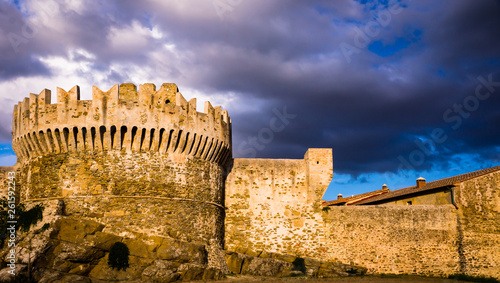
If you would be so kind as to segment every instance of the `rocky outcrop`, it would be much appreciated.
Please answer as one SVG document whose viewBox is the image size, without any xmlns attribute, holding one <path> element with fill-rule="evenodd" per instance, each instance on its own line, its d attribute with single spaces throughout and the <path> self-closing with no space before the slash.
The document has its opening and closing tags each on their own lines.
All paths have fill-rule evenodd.
<svg viewBox="0 0 500 283">
<path fill-rule="evenodd" d="M 226 262 L 231 272 L 236 274 L 260 276 L 273 277 L 303 276 L 319 278 L 338 277 L 364 275 L 368 269 L 362 267 L 344 264 L 337 262 L 332 262 L 322 261 L 310 258 L 303 258 L 292 255 L 264 252 L 256 252 L 248 250 L 242 253 L 226 251 Z"/>
<path fill-rule="evenodd" d="M 224 274 L 221 270 L 208 267 L 208 253 L 204 245 L 168 238 L 135 234 L 131 237 L 124 237 L 104 232 L 105 226 L 93 221 L 61 216 L 47 231 L 38 230 L 20 235 L 16 250 L 18 256 L 15 277 L 7 273 L 9 268 L 0 269 L 0 282 L 14 282 L 22 278 L 27 279 L 29 275 L 36 282 L 95 282 L 124 281 L 147 282 L 165 282 L 199 280 L 217 280 L 223 278 Z M 116 242 L 124 242 L 129 249 L 129 267 L 124 270 L 112 269 L 108 264 L 108 258 L 111 247 Z M 5 265 L 7 250 L 3 250 L 1 255 Z M 31 267 L 28 275 L 28 261 Z"/>
</svg>

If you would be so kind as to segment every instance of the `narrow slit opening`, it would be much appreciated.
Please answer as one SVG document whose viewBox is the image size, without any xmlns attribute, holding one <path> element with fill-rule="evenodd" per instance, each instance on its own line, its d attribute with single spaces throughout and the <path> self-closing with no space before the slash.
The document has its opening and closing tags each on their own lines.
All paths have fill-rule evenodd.
<svg viewBox="0 0 500 283">
<path fill-rule="evenodd" d="M 191 153 L 196 142 L 197 133 L 196 135 L 196 132 L 193 136 L 192 141 L 193 139 L 193 141 L 190 147 L 188 154 L 192 154 Z"/>
<path fill-rule="evenodd" d="M 213 139 L 210 141 L 210 145 L 207 149 L 207 150 L 202 152 L 203 154 L 202 159 L 204 156 L 204 159 L 208 160 L 208 157 L 210 156 L 208 156 L 213 146 L 214 146 Z"/>
<path fill-rule="evenodd" d="M 85 149 L 87 146 L 87 131 L 86 127 L 83 127 L 82 130 L 83 146 Z"/>
<path fill-rule="evenodd" d="M 29 132 L 26 136 L 25 134 L 26 143 L 28 147 L 30 152 L 33 152 L 34 150 L 32 147 L 31 143 L 29 142 L 30 140 L 30 135 Z"/>
<path fill-rule="evenodd" d="M 203 147 L 202 147 L 200 152 L 199 150 L 199 155 L 201 159 L 202 157 L 204 152 L 208 139 L 208 137 L 207 137 L 203 140 L 205 140 L 203 143 Z"/>
<path fill-rule="evenodd" d="M 170 132 L 168 140 L 166 147 L 166 151 L 168 151 L 169 147 L 170 147 L 171 141 L 174 131 L 175 130 L 170 130 Z"/>
<path fill-rule="evenodd" d="M 181 153 L 184 153 L 187 147 L 189 140 L 190 133 L 187 133 L 186 136 L 185 142 L 183 147 Z"/>
<path fill-rule="evenodd" d="M 76 150 L 78 146 L 78 129 L 79 128 L 75 127 L 73 129 L 73 137 L 74 141 L 75 149 Z"/>
<path fill-rule="evenodd" d="M 142 130 L 141 136 L 140 147 L 140 151 L 143 151 L 143 145 L 146 135 L 146 130 L 144 127 Z"/>
<path fill-rule="evenodd" d="M 150 134 L 150 138 L 148 150 L 150 151 L 154 140 L 155 131 L 154 127 L 152 130 L 151 128 Z"/>
<path fill-rule="evenodd" d="M 121 129 L 121 133 L 120 131 L 121 136 L 120 139 L 121 137 L 120 146 L 120 150 L 123 149 L 123 143 L 125 139 L 125 136 L 127 132 L 127 128 L 126 126 L 122 126 Z"/>
<path fill-rule="evenodd" d="M 113 125 L 110 129 L 111 141 L 110 149 L 111 148 L 112 150 L 114 147 L 115 142 L 116 130 L 116 126 Z"/>
<path fill-rule="evenodd" d="M 100 134 L 100 138 L 101 146 L 102 150 L 104 150 L 104 136 L 106 131 L 106 127 L 104 126 L 100 126 L 99 130 Z"/>
<path fill-rule="evenodd" d="M 159 140 L 158 147 L 158 151 L 160 151 L 161 146 L 163 138 L 163 137 L 165 130 L 163 127 L 161 130 L 160 128 Z"/>
<path fill-rule="evenodd" d="M 178 145 L 179 145 L 182 134 L 183 131 L 181 130 L 180 129 L 177 139 L 173 152 L 177 151 Z"/>
<path fill-rule="evenodd" d="M 137 133 L 137 127 L 133 127 L 132 129 L 131 136 L 131 149 L 133 149 L 133 145 L 135 138 L 135 137 Z"/>
<path fill-rule="evenodd" d="M 54 132 L 57 143 L 58 143 L 59 151 L 62 151 L 62 147 L 63 147 L 62 143 L 62 139 L 61 136 L 60 131 L 61 130 L 57 129 L 56 128 Z"/>
<path fill-rule="evenodd" d="M 53 151 L 55 148 L 54 139 L 53 141 L 52 131 L 49 129 L 48 128 L 46 135 L 47 133 L 47 137 L 50 145 L 50 147 Z"/>
<path fill-rule="evenodd" d="M 46 141 L 44 132 L 43 131 L 39 131 L 38 135 L 39 139 L 39 143 L 44 146 L 42 146 L 42 150 L 47 151 L 45 152 L 49 152 L 49 146 L 48 146 Z"/>
<path fill-rule="evenodd" d="M 203 138 L 202 134 L 199 138 L 199 142 L 198 142 L 195 150 L 193 154 L 193 156 L 196 156 L 201 145 Z"/>
<path fill-rule="evenodd" d="M 91 137 L 92 145 L 92 149 L 95 150 L 95 145 L 96 131 L 95 127 L 92 127 L 91 130 Z"/>
<path fill-rule="evenodd" d="M 69 129 L 64 127 L 63 132 L 64 143 L 67 149 L 69 149 Z"/>
</svg>

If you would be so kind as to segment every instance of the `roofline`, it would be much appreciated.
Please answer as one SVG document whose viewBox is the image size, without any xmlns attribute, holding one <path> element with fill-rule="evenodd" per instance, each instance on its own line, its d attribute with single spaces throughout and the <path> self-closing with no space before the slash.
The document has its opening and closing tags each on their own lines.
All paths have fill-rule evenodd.
<svg viewBox="0 0 500 283">
<path fill-rule="evenodd" d="M 373 201 L 373 202 L 362 203 L 358 205 L 376 205 L 399 200 L 414 197 L 425 195 L 431 193 L 448 190 L 453 188 L 457 186 L 454 184 L 452 185 L 446 185 L 430 189 L 423 191 L 419 191 L 397 196 L 387 198 Z M 368 199 L 365 199 L 358 202 L 362 202 Z"/>
<path fill-rule="evenodd" d="M 372 204 L 388 202 L 390 200 L 402 197 L 419 193 L 423 193 L 423 194 L 445 187 L 454 186 L 460 183 L 489 174 L 498 172 L 500 170 L 500 166 L 495 166 L 471 172 L 466 173 L 445 178 L 429 182 L 424 186 L 418 189 L 416 185 L 412 186 L 393 191 L 387 194 L 383 194 L 381 198 L 371 201 L 368 199 L 362 200 L 358 205 Z M 416 190 L 418 191 L 411 191 Z M 399 193 L 404 192 L 401 194 Z"/>
</svg>

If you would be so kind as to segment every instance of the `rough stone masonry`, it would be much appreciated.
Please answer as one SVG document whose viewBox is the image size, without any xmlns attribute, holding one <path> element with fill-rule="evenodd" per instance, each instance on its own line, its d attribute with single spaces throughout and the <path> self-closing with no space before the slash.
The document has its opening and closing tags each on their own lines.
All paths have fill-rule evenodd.
<svg viewBox="0 0 500 283">
<path fill-rule="evenodd" d="M 454 191 L 458 206 L 388 206 L 332 207 L 328 210 L 321 209 L 321 199 L 333 176 L 333 158 L 331 149 L 309 149 L 303 159 L 232 159 L 231 122 L 228 112 L 205 102 L 204 114 L 196 111 L 196 99 L 186 101 L 175 84 L 163 84 L 159 90 L 152 84 L 141 85 L 123 84 L 104 92 L 94 86 L 92 100 L 80 100 L 79 87 L 67 91 L 57 89 L 57 103 L 51 103 L 51 90 L 44 90 L 38 95 L 32 94 L 13 108 L 13 147 L 19 162 L 12 168 L 4 167 L 2 172 L 17 171 L 18 197 L 28 208 L 42 202 L 46 207 L 43 221 L 33 228 L 37 232 L 45 222 L 51 225 L 48 231 L 20 236 L 19 254 L 26 255 L 30 241 L 38 241 L 38 278 L 49 281 L 55 278 L 70 280 L 164 280 L 216 279 L 228 271 L 226 260 L 235 271 L 249 270 L 249 266 L 278 266 L 268 274 L 283 276 L 299 271 L 312 275 L 353 274 L 365 268 L 371 273 L 404 273 L 441 276 L 457 273 L 492 276 L 500 279 L 500 173 L 493 173 L 460 184 Z M 131 254 L 135 267 L 126 274 L 112 273 L 104 263 L 112 241 L 122 241 L 131 247 Z M 297 262 L 303 262 L 307 268 L 297 270 Z"/>
</svg>

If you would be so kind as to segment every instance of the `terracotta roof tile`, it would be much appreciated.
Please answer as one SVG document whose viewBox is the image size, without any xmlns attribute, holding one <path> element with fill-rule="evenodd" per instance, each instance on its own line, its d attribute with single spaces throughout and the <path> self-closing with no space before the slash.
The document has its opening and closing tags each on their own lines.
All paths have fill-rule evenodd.
<svg viewBox="0 0 500 283">
<path fill-rule="evenodd" d="M 347 205 L 350 205 L 369 198 L 383 194 L 384 194 L 390 191 L 387 189 L 383 189 L 375 191 L 374 191 L 349 197 L 344 198 L 331 201 L 327 201 L 322 203 L 323 206 L 329 206 L 338 204 L 347 203 Z"/>
<path fill-rule="evenodd" d="M 496 166 L 494 167 L 488 168 L 451 177 L 431 182 L 426 183 L 426 185 L 420 188 L 418 188 L 415 186 L 405 188 L 397 190 L 391 192 L 358 202 L 357 205 L 371 204 L 379 201 L 386 200 L 403 196 L 411 194 L 423 192 L 452 185 L 471 179 L 484 175 L 495 172 L 500 170 L 500 166 Z"/>
</svg>

